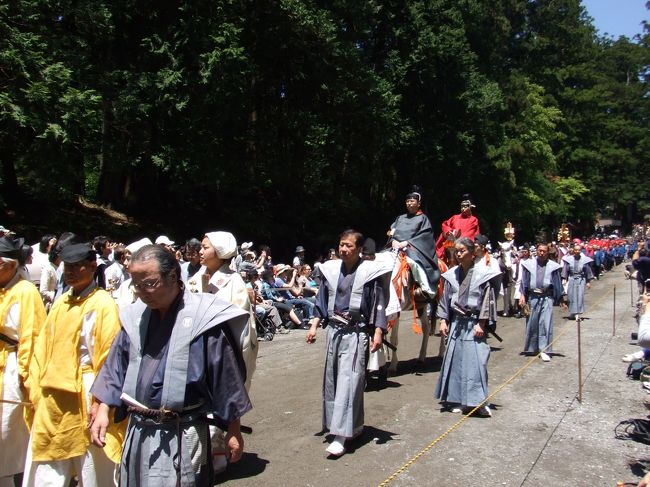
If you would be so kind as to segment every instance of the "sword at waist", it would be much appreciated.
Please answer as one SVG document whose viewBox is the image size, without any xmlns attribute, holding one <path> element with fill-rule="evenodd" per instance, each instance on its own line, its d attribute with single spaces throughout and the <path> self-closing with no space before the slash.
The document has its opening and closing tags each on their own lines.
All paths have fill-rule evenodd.
<svg viewBox="0 0 650 487">
<path fill-rule="evenodd" d="M 20 342 L 16 339 L 14 339 L 3 333 L 0 333 L 0 341 L 1 341 L 5 343 L 11 347 L 16 348 Z"/>
</svg>

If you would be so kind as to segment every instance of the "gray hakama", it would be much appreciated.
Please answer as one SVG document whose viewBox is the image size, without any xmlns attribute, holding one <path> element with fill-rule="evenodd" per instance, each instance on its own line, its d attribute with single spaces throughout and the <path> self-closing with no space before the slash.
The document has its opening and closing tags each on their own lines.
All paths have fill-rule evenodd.
<svg viewBox="0 0 650 487">
<path fill-rule="evenodd" d="M 336 328 L 328 325 L 327 332 L 327 341 L 326 362 L 323 383 L 323 412 L 322 425 L 336 436 L 352 437 L 364 424 L 364 411 L 363 400 L 364 396 L 366 364 L 365 351 L 368 344 L 368 335 L 366 331 L 357 332 L 353 329 Z"/>
<path fill-rule="evenodd" d="M 366 362 L 366 349 L 376 327 L 386 329 L 385 305 L 387 301 L 387 280 L 390 275 L 391 267 L 375 261 L 362 261 L 348 274 L 340 261 L 329 261 L 319 266 L 324 278 L 317 297 L 315 315 L 323 319 L 327 319 L 327 336 L 326 359 L 323 383 L 323 427 L 333 435 L 350 438 L 360 431 L 364 423 L 363 395 L 365 384 Z M 350 324 L 343 324 L 332 317 L 344 315 L 351 318 Z"/>
<path fill-rule="evenodd" d="M 567 255 L 562 258 L 563 266 L 562 277 L 568 280 L 567 297 L 569 304 L 569 313 L 572 315 L 581 314 L 585 312 L 584 299 L 586 284 L 594 278 L 590 263 L 594 260 L 581 253 L 577 260 L 574 255 Z"/>
<path fill-rule="evenodd" d="M 241 327 L 247 324 L 248 313 L 212 295 L 186 292 L 179 295 L 163 320 L 139 300 L 123 310 L 121 316 L 123 328 L 116 338 L 107 359 L 90 391 L 101 402 L 116 408 L 115 422 L 122 420 L 128 412 L 119 396 L 124 392 L 152 410 L 164 409 L 177 413 L 178 419 L 172 417 L 159 421 L 135 412 L 130 412 L 120 468 L 120 486 L 151 485 L 157 487 L 175 486 L 179 475 L 182 486 L 212 485 L 211 455 L 206 415 L 212 413 L 218 425 L 223 428 L 246 413 L 251 407 L 244 385 L 245 367 L 229 326 Z"/>
<path fill-rule="evenodd" d="M 473 407 L 484 401 L 488 394 L 488 377 L 487 366 L 490 354 L 490 349 L 485 336 L 478 340 L 474 335 L 474 327 L 481 319 L 496 322 L 496 310 L 494 290 L 489 281 L 499 275 L 499 271 L 487 266 L 475 266 L 470 268 L 466 276 L 462 276 L 462 267 L 456 266 L 443 274 L 444 284 L 443 296 L 439 304 L 437 312 L 438 318 L 446 320 L 450 325 L 447 345 L 438 382 L 435 391 L 435 397 L 444 402 Z M 472 314 L 468 318 L 453 310 L 452 305 L 458 303 Z"/>
<path fill-rule="evenodd" d="M 553 306 L 559 304 L 563 295 L 563 288 L 561 280 L 561 266 L 552 260 L 548 260 L 544 265 L 540 265 L 537 259 L 529 259 L 522 263 L 522 276 L 520 292 L 526 299 L 530 308 L 530 314 L 526 322 L 526 329 L 524 353 L 536 353 L 540 351 L 548 353 L 552 351 L 549 345 L 553 340 Z"/>
</svg>

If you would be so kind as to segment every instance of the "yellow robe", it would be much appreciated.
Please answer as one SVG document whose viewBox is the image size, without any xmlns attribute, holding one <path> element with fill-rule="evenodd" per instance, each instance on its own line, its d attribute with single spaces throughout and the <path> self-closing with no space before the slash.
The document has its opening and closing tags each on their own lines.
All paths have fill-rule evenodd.
<svg viewBox="0 0 650 487">
<path fill-rule="evenodd" d="M 0 398 L 16 402 L 23 402 L 28 400 L 24 395 L 21 385 L 27 380 L 35 340 L 46 318 L 45 309 L 39 293 L 33 284 L 17 275 L 5 288 L 0 288 L 0 332 L 10 338 L 18 341 L 18 345 L 14 347 L 0 340 Z M 30 413 L 32 408 L 10 403 L 0 403 L 0 477 L 12 475 L 23 471 L 29 434 L 23 417 L 24 413 Z"/>
<path fill-rule="evenodd" d="M 34 461 L 48 461 L 63 460 L 85 454 L 90 443 L 87 406 L 88 392 L 84 383 L 84 376 L 91 372 L 95 377 L 107 357 L 112 343 L 120 327 L 118 308 L 109 294 L 102 289 L 95 288 L 87 296 L 73 297 L 70 291 L 54 303 L 36 343 L 30 370 L 29 386 L 30 396 L 36 410 L 32 430 L 32 452 Z M 107 432 L 105 453 L 114 463 L 119 463 L 125 426 L 111 423 Z M 82 329 L 88 334 L 83 342 L 85 350 L 82 354 Z M 82 365 L 84 355 L 90 356 L 90 363 Z"/>
</svg>

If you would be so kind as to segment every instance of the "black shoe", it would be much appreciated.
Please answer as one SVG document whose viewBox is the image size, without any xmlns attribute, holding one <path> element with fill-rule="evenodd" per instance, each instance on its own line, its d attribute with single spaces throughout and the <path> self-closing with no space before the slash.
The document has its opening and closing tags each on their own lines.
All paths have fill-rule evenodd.
<svg viewBox="0 0 650 487">
<path fill-rule="evenodd" d="M 513 315 L 514 318 L 519 319 L 523 317 L 521 313 L 519 312 L 518 312 Z"/>
<path fill-rule="evenodd" d="M 308 330 L 310 329 L 310 325 L 308 320 L 304 319 L 306 320 L 302 320 L 301 327 L 304 330 Z"/>
</svg>

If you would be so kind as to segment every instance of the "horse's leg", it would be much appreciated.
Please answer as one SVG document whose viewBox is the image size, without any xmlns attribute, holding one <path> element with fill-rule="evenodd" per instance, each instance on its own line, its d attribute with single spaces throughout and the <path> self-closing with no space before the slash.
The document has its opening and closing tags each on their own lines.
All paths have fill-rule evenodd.
<svg viewBox="0 0 650 487">
<path fill-rule="evenodd" d="M 418 315 L 421 323 L 422 329 L 422 341 L 418 361 L 424 363 L 426 359 L 427 349 L 429 336 L 429 332 L 431 327 L 431 322 L 428 315 L 428 307 L 426 303 L 418 308 Z"/>
<path fill-rule="evenodd" d="M 515 287 L 515 282 L 513 278 L 513 271 L 511 268 L 508 272 L 508 306 L 509 314 L 512 315 L 515 313 L 515 305 L 514 301 Z"/>
<path fill-rule="evenodd" d="M 391 350 L 391 355 L 389 367 L 388 366 L 389 373 L 394 374 L 397 370 L 398 359 L 397 355 L 397 351 L 399 330 L 399 318 L 398 318 L 392 328 L 390 332 L 390 337 L 389 341 L 395 348 L 395 350 Z"/>
<path fill-rule="evenodd" d="M 432 321 L 430 325 L 432 329 L 435 329 L 439 321 L 436 316 L 437 307 L 439 302 L 436 300 L 432 305 Z M 444 355 L 446 347 L 446 342 L 445 337 L 440 334 L 439 350 L 437 356 L 442 358 Z"/>
</svg>

